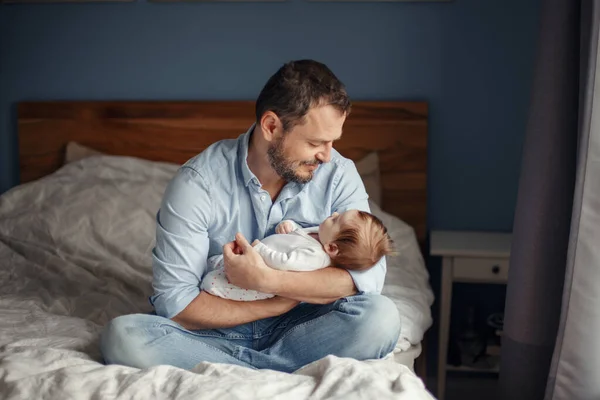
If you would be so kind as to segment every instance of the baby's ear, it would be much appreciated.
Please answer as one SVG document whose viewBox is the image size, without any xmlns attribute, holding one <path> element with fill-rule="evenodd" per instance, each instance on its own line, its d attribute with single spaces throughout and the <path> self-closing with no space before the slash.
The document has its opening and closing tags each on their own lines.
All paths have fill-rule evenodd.
<svg viewBox="0 0 600 400">
<path fill-rule="evenodd" d="M 337 255 L 339 251 L 338 246 L 334 243 L 330 243 L 325 246 L 325 249 L 328 255 L 331 257 L 337 256 Z"/>
</svg>

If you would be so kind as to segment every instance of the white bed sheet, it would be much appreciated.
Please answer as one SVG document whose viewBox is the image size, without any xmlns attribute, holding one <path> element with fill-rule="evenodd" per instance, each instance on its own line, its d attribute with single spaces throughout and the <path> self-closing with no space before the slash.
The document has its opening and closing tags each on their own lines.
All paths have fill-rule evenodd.
<svg viewBox="0 0 600 400">
<path fill-rule="evenodd" d="M 412 362 L 419 352 L 423 333 L 431 324 L 430 306 L 433 299 L 426 270 L 411 227 L 378 209 L 372 211 L 384 220 L 401 252 L 399 256 L 388 259 L 388 272 L 384 293 L 396 302 L 402 317 L 402 332 L 396 351 L 385 360 L 363 362 L 330 356 L 311 364 L 292 374 L 267 370 L 257 371 L 229 365 L 201 363 L 192 371 L 163 366 L 142 370 L 121 366 L 103 366 L 98 347 L 98 335 L 105 323 L 118 315 L 152 311 L 147 299 L 151 291 L 151 252 L 154 242 L 155 214 L 165 187 L 178 166 L 126 157 L 95 156 L 68 165 L 41 180 L 16 187 L 0 197 L 0 397 L 8 399 L 187 398 L 245 398 L 294 399 L 299 398 L 432 399 L 422 382 L 412 371 Z"/>
</svg>

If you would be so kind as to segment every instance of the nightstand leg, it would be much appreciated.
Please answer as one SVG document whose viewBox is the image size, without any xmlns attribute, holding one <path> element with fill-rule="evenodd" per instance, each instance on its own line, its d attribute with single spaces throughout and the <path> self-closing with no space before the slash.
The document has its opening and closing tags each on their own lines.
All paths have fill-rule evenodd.
<svg viewBox="0 0 600 400">
<path fill-rule="evenodd" d="M 442 267 L 441 293 L 440 304 L 440 322 L 439 339 L 438 362 L 438 379 L 437 396 L 439 400 L 444 400 L 446 385 L 446 368 L 448 348 L 450 321 L 452 289 L 453 265 L 451 257 L 444 257 Z"/>
</svg>

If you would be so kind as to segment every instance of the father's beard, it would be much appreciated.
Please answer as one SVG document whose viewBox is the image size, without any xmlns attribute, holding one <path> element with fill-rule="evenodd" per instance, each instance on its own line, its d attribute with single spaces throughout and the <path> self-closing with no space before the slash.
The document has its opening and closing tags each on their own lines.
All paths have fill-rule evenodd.
<svg viewBox="0 0 600 400">
<path fill-rule="evenodd" d="M 308 171 L 304 176 L 295 171 L 302 165 L 319 165 L 322 163 L 318 160 L 308 161 L 291 161 L 287 159 L 284 153 L 284 145 L 283 147 L 284 137 L 281 137 L 274 141 L 269 147 L 267 152 L 271 166 L 277 174 L 287 181 L 296 183 L 305 184 L 311 181 L 315 171 Z"/>
</svg>

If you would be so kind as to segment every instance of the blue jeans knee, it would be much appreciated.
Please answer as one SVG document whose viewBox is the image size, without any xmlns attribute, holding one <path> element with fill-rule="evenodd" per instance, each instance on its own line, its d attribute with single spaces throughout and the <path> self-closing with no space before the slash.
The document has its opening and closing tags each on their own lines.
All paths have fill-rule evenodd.
<svg viewBox="0 0 600 400">
<path fill-rule="evenodd" d="M 148 323 L 159 318 L 161 318 L 153 315 L 137 314 L 120 316 L 110 321 L 104 328 L 100 337 L 100 347 L 102 355 L 106 364 L 117 364 L 142 368 L 147 366 L 148 362 L 144 358 L 144 353 L 143 349 L 149 338 L 149 336 L 144 326 L 144 322 Z"/>
<path fill-rule="evenodd" d="M 348 314 L 352 315 L 349 336 L 348 340 L 361 344 L 356 347 L 360 353 L 359 358 L 364 359 L 381 358 L 393 351 L 399 339 L 401 325 L 399 312 L 393 301 L 384 296 L 376 294 L 363 294 L 345 298 L 347 299 L 338 306 L 339 310 Z"/>
</svg>

